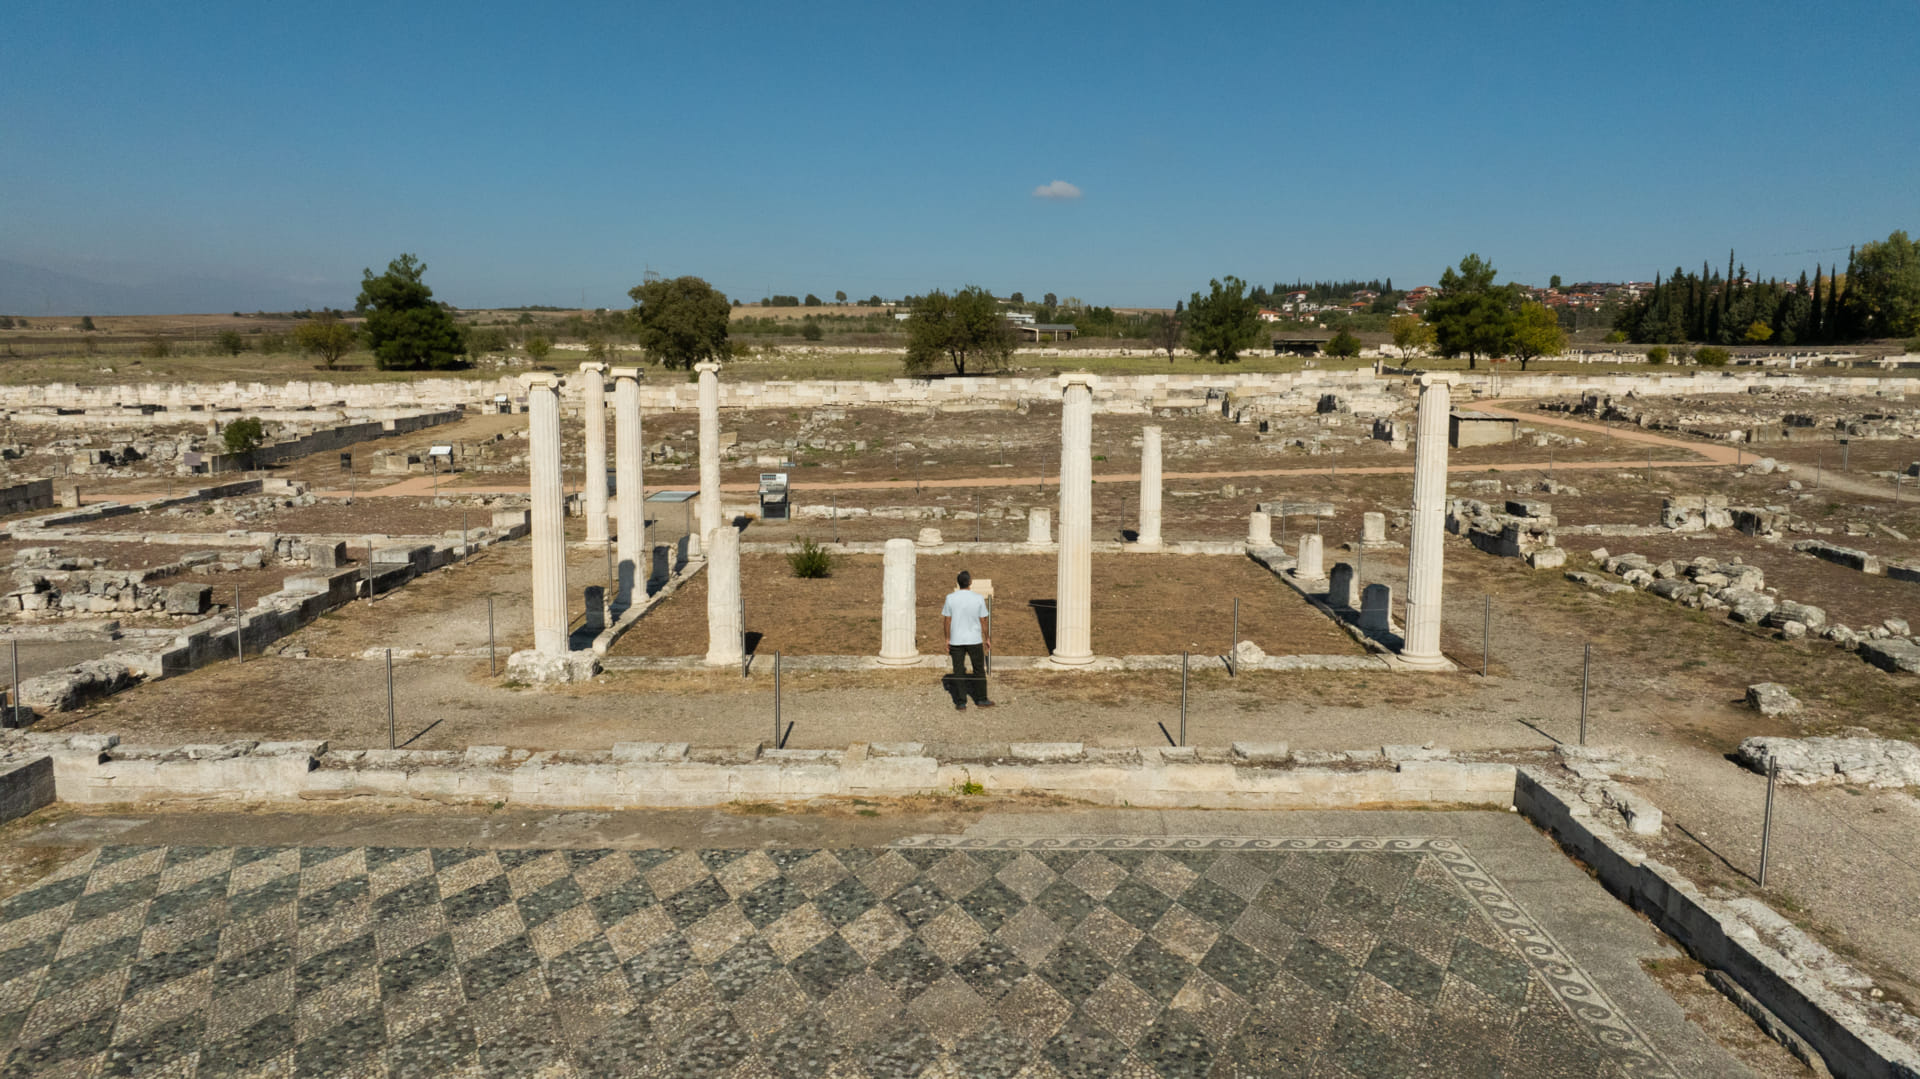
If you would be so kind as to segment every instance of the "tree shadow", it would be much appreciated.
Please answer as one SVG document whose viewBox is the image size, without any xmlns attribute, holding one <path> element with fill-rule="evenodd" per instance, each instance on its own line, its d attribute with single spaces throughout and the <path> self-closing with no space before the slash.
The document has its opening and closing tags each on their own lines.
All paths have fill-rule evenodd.
<svg viewBox="0 0 1920 1079">
<path fill-rule="evenodd" d="M 1058 606 L 1056 599 L 1037 599 L 1029 601 L 1029 606 L 1033 611 L 1039 631 L 1043 639 L 1045 652 L 1050 655 L 1056 650 Z"/>
</svg>

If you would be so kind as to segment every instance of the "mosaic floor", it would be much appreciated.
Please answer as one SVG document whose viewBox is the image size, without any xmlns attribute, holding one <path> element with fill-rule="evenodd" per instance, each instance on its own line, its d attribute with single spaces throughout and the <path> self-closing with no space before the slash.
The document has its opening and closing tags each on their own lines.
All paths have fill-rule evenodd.
<svg viewBox="0 0 1920 1079">
<path fill-rule="evenodd" d="M 679 851 L 110 847 L 89 854 L 0 905 L 0 1076 L 757 1076 L 906 1077 L 1485 1076 L 1671 1076 L 1671 1069 L 1556 945 L 1454 841 L 1433 839 L 1169 840 L 907 840 L 885 849 Z"/>
</svg>

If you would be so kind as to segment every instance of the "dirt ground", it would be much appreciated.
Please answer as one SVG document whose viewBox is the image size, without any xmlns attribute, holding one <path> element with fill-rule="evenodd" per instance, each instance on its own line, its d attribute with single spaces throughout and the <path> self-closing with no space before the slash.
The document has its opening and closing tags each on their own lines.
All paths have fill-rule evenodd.
<svg viewBox="0 0 1920 1079">
<path fill-rule="evenodd" d="M 1231 645 L 1234 598 L 1240 598 L 1240 634 L 1272 654 L 1362 654 L 1355 642 L 1265 569 L 1242 556 L 1117 555 L 1093 559 L 1094 649 L 1102 655 L 1195 653 L 1202 656 L 1223 655 Z M 749 597 L 745 625 L 754 648 L 763 655 L 777 650 L 789 655 L 873 655 L 879 649 L 882 577 L 880 556 L 842 556 L 829 579 L 796 579 L 783 555 L 747 555 L 742 558 L 743 593 Z M 997 655 L 1042 657 L 1050 652 L 1057 560 L 1050 555 L 925 558 L 916 570 L 918 646 L 923 653 L 943 654 L 940 614 L 943 598 L 955 588 L 952 575 L 963 567 L 994 586 L 993 639 Z M 703 573 L 663 602 L 617 642 L 615 655 L 697 655 L 706 653 L 706 581 Z"/>
<path fill-rule="evenodd" d="M 311 505 L 279 506 L 262 511 L 254 509 L 255 499 L 230 499 L 210 502 L 177 515 L 149 512 L 118 516 L 72 526 L 76 532 L 129 533 L 221 534 L 234 529 L 262 532 L 313 534 L 402 536 L 436 535 L 489 526 L 490 510 L 479 500 L 462 499 L 458 504 L 436 505 L 432 498 L 379 497 L 356 498 L 329 498 Z M 244 519 L 234 516 L 243 511 Z"/>
</svg>

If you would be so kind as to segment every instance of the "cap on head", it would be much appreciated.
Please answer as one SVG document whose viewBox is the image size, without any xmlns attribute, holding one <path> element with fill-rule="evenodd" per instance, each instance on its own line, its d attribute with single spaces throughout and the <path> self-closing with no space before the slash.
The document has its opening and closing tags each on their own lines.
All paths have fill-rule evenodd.
<svg viewBox="0 0 1920 1079">
<path fill-rule="evenodd" d="M 970 572 L 963 570 L 957 575 L 956 581 L 960 589 L 969 589 L 972 581 Z"/>
</svg>

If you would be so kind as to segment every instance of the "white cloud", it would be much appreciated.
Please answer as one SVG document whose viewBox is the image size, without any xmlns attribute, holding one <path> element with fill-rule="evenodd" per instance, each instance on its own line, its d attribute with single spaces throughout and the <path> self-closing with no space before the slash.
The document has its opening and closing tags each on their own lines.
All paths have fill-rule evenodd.
<svg viewBox="0 0 1920 1079">
<path fill-rule="evenodd" d="M 1059 200 L 1070 200 L 1079 199 L 1082 195 L 1082 191 L 1078 186 L 1063 180 L 1055 180 L 1050 183 L 1036 187 L 1032 193 L 1033 197 L 1044 199 Z"/>
</svg>

